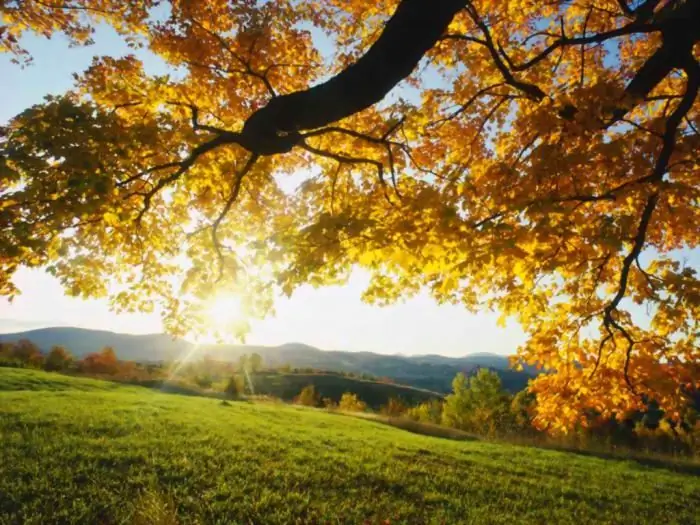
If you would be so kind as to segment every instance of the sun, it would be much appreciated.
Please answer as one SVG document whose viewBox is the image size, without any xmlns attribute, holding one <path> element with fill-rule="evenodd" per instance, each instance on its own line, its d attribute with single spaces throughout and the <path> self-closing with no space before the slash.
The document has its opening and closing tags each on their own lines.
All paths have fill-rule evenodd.
<svg viewBox="0 0 700 525">
<path fill-rule="evenodd" d="M 213 329 L 222 329 L 244 319 L 244 313 L 241 298 L 237 296 L 229 295 L 212 298 L 208 303 L 205 310 L 205 315 L 206 321 Z"/>
</svg>

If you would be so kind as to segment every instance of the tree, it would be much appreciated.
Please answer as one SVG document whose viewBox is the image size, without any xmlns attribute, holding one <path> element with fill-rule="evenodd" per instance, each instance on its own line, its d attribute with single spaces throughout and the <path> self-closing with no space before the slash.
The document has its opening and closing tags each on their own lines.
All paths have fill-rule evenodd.
<svg viewBox="0 0 700 525">
<path fill-rule="evenodd" d="M 249 358 L 248 364 L 250 371 L 254 373 L 259 372 L 262 368 L 263 364 L 263 360 L 261 356 L 257 353 L 252 353 Z"/>
<path fill-rule="evenodd" d="M 373 276 L 363 298 L 384 304 L 426 287 L 438 301 L 464 304 L 468 309 L 491 308 L 518 319 L 529 336 L 517 359 L 544 371 L 530 386 L 538 398 L 535 424 L 556 431 L 572 428 L 589 409 L 621 418 L 653 399 L 673 421 L 680 419 L 699 380 L 700 284 L 696 267 L 683 263 L 675 249 L 698 248 L 700 112 L 697 94 L 700 83 L 700 0 L 582 0 L 578 2 L 496 2 L 492 0 L 293 1 L 172 3 L 167 17 L 148 17 L 152 2 L 104 0 L 99 11 L 86 8 L 89 0 L 77 0 L 66 6 L 26 1 L 5 10 L 0 47 L 23 59 L 22 32 L 63 33 L 77 43 L 86 43 L 95 24 L 107 22 L 179 70 L 175 76 L 150 76 L 135 56 L 97 58 L 77 79 L 74 89 L 21 113 L 2 130 L 0 176 L 3 200 L 0 212 L 0 292 L 15 295 L 11 277 L 20 266 L 46 266 L 75 296 L 111 296 L 117 309 L 148 310 L 161 303 L 167 330 L 178 334 L 200 329 L 197 302 L 224 288 L 249 294 L 251 316 L 269 313 L 275 292 L 292 293 L 299 285 L 342 282 L 353 268 L 365 267 Z M 331 61 L 321 57 L 311 30 L 333 41 Z M 283 191 L 282 178 L 300 172 L 307 178 L 294 193 Z M 640 323 L 630 306 L 636 303 L 650 312 L 650 323 Z M 110 280 L 130 283 L 128 289 L 110 294 Z"/>
<path fill-rule="evenodd" d="M 316 390 L 314 385 L 311 384 L 304 387 L 299 394 L 299 395 L 294 398 L 294 403 L 302 405 L 316 407 L 320 405 L 321 401 L 320 395 Z"/>
<path fill-rule="evenodd" d="M 339 410 L 343 411 L 354 412 L 363 412 L 367 410 L 367 405 L 355 394 L 350 392 L 346 392 L 342 394 L 342 395 L 338 405 Z"/>
<path fill-rule="evenodd" d="M 12 357 L 25 365 L 32 367 L 39 367 L 42 365 L 44 358 L 39 348 L 31 341 L 27 339 L 21 339 L 12 346 Z"/>
<path fill-rule="evenodd" d="M 535 397 L 527 390 L 521 390 L 513 396 L 510 406 L 510 413 L 513 429 L 519 433 L 533 431 L 532 421 L 536 410 Z"/>
<path fill-rule="evenodd" d="M 500 378 L 497 373 L 485 368 L 480 368 L 476 374 L 468 378 L 462 373 L 457 374 L 453 382 L 453 393 L 447 396 L 443 407 L 442 420 L 445 425 L 467 431 L 485 435 L 491 435 L 504 430 L 509 410 L 510 399 L 507 393 L 502 388 Z"/>
<path fill-rule="evenodd" d="M 106 346 L 99 352 L 91 353 L 86 355 L 79 363 L 79 367 L 83 372 L 95 374 L 100 374 L 115 375 L 119 370 L 119 362 L 112 347 Z"/>
<path fill-rule="evenodd" d="M 224 394 L 225 393 L 229 399 L 235 399 L 241 396 L 244 392 L 245 388 L 245 384 L 243 378 L 237 375 L 235 375 L 230 377 L 224 390 Z"/>
<path fill-rule="evenodd" d="M 73 357 L 66 348 L 60 345 L 55 345 L 50 350 L 44 362 L 44 368 L 48 371 L 64 371 L 73 363 Z"/>
</svg>

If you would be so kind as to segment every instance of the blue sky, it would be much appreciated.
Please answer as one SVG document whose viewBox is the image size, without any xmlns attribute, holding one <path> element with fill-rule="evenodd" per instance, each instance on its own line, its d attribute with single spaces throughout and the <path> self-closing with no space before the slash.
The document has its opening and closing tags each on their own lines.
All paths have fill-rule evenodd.
<svg viewBox="0 0 700 525">
<path fill-rule="evenodd" d="M 255 323 L 247 342 L 271 345 L 297 341 L 328 349 L 358 350 L 408 354 L 437 353 L 454 356 L 474 352 L 486 351 L 504 354 L 512 353 L 525 338 L 518 326 L 510 323 L 505 329 L 497 326 L 497 315 L 492 313 L 474 315 L 459 307 L 438 305 L 426 295 L 420 295 L 404 303 L 388 307 L 369 306 L 359 300 L 367 281 L 367 274 L 357 271 L 346 286 L 317 289 L 303 287 L 290 299 L 280 298 L 276 305 L 276 317 Z M 73 85 L 72 73 L 84 70 L 96 55 L 121 55 L 132 52 L 112 30 L 100 28 L 97 33 L 95 46 L 69 49 L 66 41 L 58 36 L 48 40 L 36 37 L 24 38 L 23 42 L 34 58 L 34 64 L 23 69 L 10 63 L 9 57 L 0 55 L 0 101 L 0 124 L 27 107 L 40 102 L 45 95 L 62 93 Z M 24 293 L 11 304 L 0 298 L 0 331 L 13 331 L 46 326 L 67 325 L 136 333 L 158 332 L 162 329 L 158 317 L 153 315 L 116 315 L 109 311 L 107 303 L 99 300 L 87 301 L 66 297 L 57 281 L 41 271 L 23 269 L 14 279 Z M 166 68 L 156 59 L 142 51 L 141 56 L 149 73 L 164 73 Z"/>
</svg>

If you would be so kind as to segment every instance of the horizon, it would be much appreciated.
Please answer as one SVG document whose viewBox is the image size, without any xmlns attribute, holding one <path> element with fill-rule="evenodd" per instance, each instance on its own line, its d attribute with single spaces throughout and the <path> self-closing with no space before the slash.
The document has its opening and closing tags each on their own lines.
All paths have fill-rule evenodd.
<svg viewBox="0 0 700 525">
<path fill-rule="evenodd" d="M 163 332 L 130 333 L 100 328 L 93 328 L 71 325 L 54 325 L 39 321 L 19 321 L 0 317 L 0 335 L 20 335 L 43 331 L 67 329 L 101 333 L 106 333 L 123 336 L 144 337 L 161 336 L 183 341 L 191 345 L 214 346 L 225 346 L 260 348 L 278 348 L 295 345 L 302 346 L 325 352 L 367 353 L 392 357 L 430 357 L 435 356 L 450 359 L 458 359 L 468 357 L 490 356 L 507 357 L 513 354 L 507 354 L 477 350 L 458 355 L 448 355 L 432 352 L 405 353 L 401 352 L 388 353 L 369 350 L 357 350 L 341 348 L 323 348 L 301 341 L 291 340 L 276 344 L 261 344 L 235 341 L 231 342 L 219 341 L 198 343 L 187 338 L 176 336 Z"/>
</svg>

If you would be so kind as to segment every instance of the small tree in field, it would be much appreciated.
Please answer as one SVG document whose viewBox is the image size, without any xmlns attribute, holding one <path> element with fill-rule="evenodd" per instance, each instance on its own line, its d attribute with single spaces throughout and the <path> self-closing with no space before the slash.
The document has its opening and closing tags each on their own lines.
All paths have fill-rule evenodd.
<svg viewBox="0 0 700 525">
<path fill-rule="evenodd" d="M 443 409 L 443 423 L 448 426 L 475 433 L 491 435 L 502 430 L 509 411 L 509 396 L 502 388 L 500 378 L 495 372 L 482 368 L 473 376 L 468 379 L 461 373 L 457 374 L 453 382 L 453 394 L 447 396 Z"/>
<path fill-rule="evenodd" d="M 48 371 L 63 371 L 69 368 L 73 361 L 73 357 L 67 349 L 60 345 L 54 345 L 51 349 L 46 358 L 44 364 L 44 369 Z"/>
<path fill-rule="evenodd" d="M 228 398 L 232 399 L 236 399 L 243 394 L 245 389 L 243 379 L 239 376 L 235 375 L 230 377 L 224 390 L 224 392 Z"/>
<path fill-rule="evenodd" d="M 261 355 L 257 353 L 252 353 L 248 360 L 248 368 L 252 374 L 260 371 L 263 366 L 263 359 Z"/>
<path fill-rule="evenodd" d="M 511 422 L 514 430 L 518 432 L 534 432 L 533 420 L 536 408 L 536 400 L 535 396 L 526 390 L 522 390 L 515 395 L 511 401 L 510 408 Z"/>
<path fill-rule="evenodd" d="M 298 396 L 294 398 L 294 403 L 307 406 L 311 406 L 315 407 L 320 405 L 320 396 L 313 385 L 308 385 L 303 388 Z"/>
<path fill-rule="evenodd" d="M 366 411 L 367 407 L 366 403 L 359 399 L 357 395 L 349 392 L 345 392 L 341 398 L 338 406 L 341 411 L 360 412 Z"/>
</svg>

